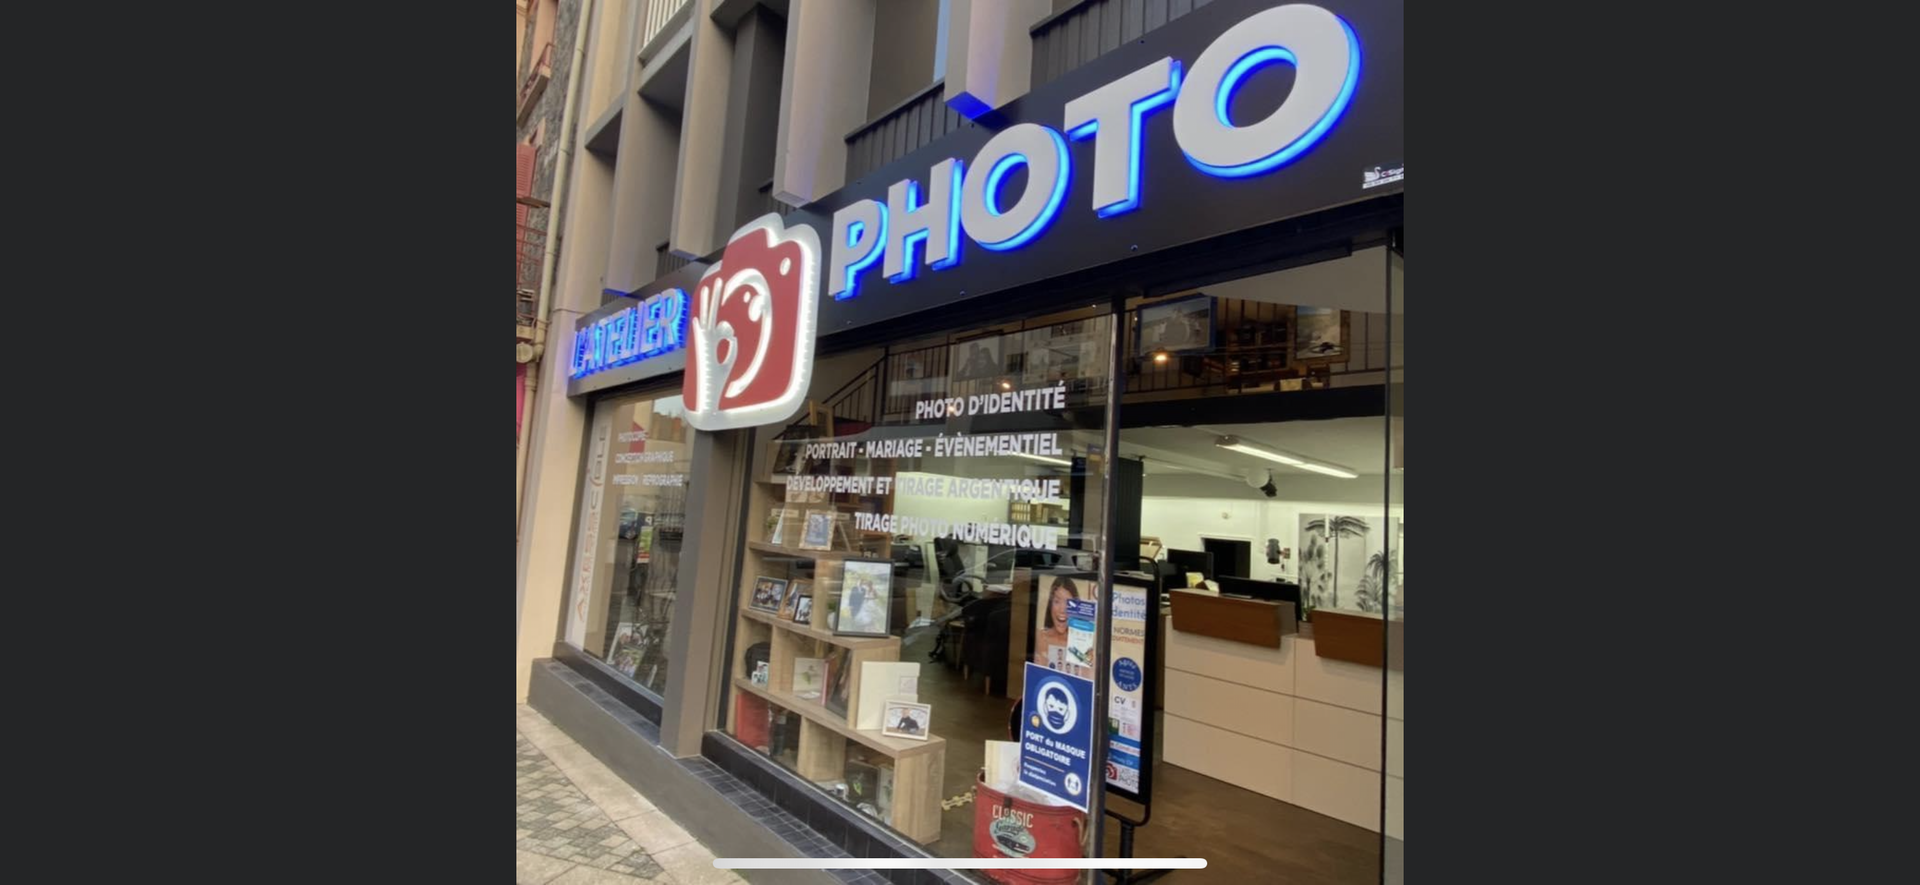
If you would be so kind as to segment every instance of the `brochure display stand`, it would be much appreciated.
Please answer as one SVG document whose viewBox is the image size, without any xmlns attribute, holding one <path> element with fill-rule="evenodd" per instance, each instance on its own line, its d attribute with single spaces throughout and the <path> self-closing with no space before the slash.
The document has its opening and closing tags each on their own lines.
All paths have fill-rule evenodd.
<svg viewBox="0 0 1920 885">
<path fill-rule="evenodd" d="M 1130 789 L 1115 784 L 1110 771 L 1106 790 L 1110 796 L 1119 796 L 1140 804 L 1143 808 L 1137 820 L 1107 806 L 1105 813 L 1120 823 L 1119 858 L 1134 857 L 1134 837 L 1136 829 L 1147 825 L 1151 818 L 1151 794 L 1155 739 L 1151 698 L 1155 696 L 1159 660 L 1163 650 L 1159 606 L 1160 586 L 1155 578 L 1146 574 L 1121 572 L 1114 575 L 1117 591 L 1122 587 L 1133 588 L 1146 597 L 1143 656 L 1138 662 L 1139 675 L 1130 694 L 1140 697 L 1137 765 L 1138 769 L 1137 789 Z M 1130 870 L 1106 871 L 1116 885 L 1137 885 L 1155 880 L 1170 870 L 1159 870 L 1139 875 Z M 1114 657 L 1119 661 L 1122 657 L 1119 622 L 1121 610 L 1115 611 Z M 1117 681 L 1109 690 L 1124 689 Z M 1115 668 L 1110 666 L 1109 679 Z M 1118 592 L 1109 598 L 1120 598 Z"/>
</svg>

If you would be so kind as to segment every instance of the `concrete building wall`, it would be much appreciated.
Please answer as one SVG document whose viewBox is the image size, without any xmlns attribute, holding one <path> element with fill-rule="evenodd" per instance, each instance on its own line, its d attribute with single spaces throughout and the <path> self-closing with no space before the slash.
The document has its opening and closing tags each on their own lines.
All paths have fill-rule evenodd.
<svg viewBox="0 0 1920 885">
<path fill-rule="evenodd" d="M 941 0 L 890 0 L 879 4 L 876 10 L 868 102 L 866 115 L 869 121 L 925 89 L 938 77 L 933 65 L 940 23 Z"/>
<path fill-rule="evenodd" d="M 516 548 L 517 652 L 516 699 L 526 699 L 533 660 L 551 656 L 566 598 L 574 519 L 579 499 L 588 405 L 563 394 L 574 321 L 601 304 L 603 289 L 631 291 L 657 278 L 663 241 L 683 258 L 712 257 L 738 225 L 767 211 L 815 200 L 845 185 L 851 156 L 847 135 L 943 77 L 949 81 L 924 114 L 947 119 L 956 91 L 980 76 L 963 77 L 958 88 L 953 73 L 1006 68 L 1011 57 L 993 53 L 953 56 L 969 41 L 1023 41 L 1013 48 L 1024 69 L 1026 29 L 1048 13 L 1073 7 L 1069 0 L 694 0 L 685 25 L 690 47 L 678 71 L 654 58 L 645 69 L 636 64 L 648 0 L 530 0 L 524 25 L 517 16 L 518 87 L 550 34 L 555 46 L 552 81 L 515 139 L 540 138 L 533 195 L 560 205 L 558 226 L 537 209 L 534 221 L 561 235 L 545 356 L 529 373 L 528 429 Z M 591 8 L 566 194 L 554 194 L 576 23 L 589 1 Z M 996 76 L 973 99 L 1002 102 L 1027 91 L 1026 77 Z M 596 153 L 585 145 L 590 126 L 607 135 Z M 662 89 L 681 98 L 678 108 L 658 100 Z M 1181 12 L 1204 1 L 1172 4 Z"/>
</svg>

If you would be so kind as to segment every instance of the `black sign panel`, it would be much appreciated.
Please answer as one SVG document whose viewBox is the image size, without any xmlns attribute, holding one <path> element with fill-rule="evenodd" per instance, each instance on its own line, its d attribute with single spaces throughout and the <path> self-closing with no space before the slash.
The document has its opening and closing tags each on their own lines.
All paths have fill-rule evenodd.
<svg viewBox="0 0 1920 885">
<path fill-rule="evenodd" d="M 1099 218 L 1092 205 L 1095 140 L 1068 140 L 1068 186 L 1061 209 L 1040 235 L 1012 251 L 991 251 L 960 235 L 958 264 L 939 271 L 920 265 L 913 280 L 890 283 L 878 262 L 861 273 L 856 296 L 840 301 L 827 297 L 834 212 L 866 198 L 885 204 L 889 185 L 912 178 L 926 194 L 931 166 L 952 157 L 968 164 L 994 134 L 1017 123 L 1038 123 L 1062 132 L 1067 103 L 1168 56 L 1188 69 L 1221 34 L 1256 13 L 1288 4 L 1282 0 L 1218 0 L 1099 57 L 991 113 L 783 218 L 785 226 L 812 225 L 823 245 L 817 334 L 822 337 L 1040 282 L 1335 207 L 1404 191 L 1403 0 L 1316 0 L 1350 26 L 1361 57 L 1351 99 L 1337 120 L 1313 146 L 1279 167 L 1243 178 L 1217 177 L 1191 163 L 1174 138 L 1172 104 L 1146 114 L 1141 129 L 1139 208 L 1113 217 Z M 1276 65 L 1244 79 L 1232 99 L 1234 120 L 1260 120 L 1285 100 L 1294 83 L 1290 66 Z M 569 382 L 571 395 L 681 370 L 686 357 L 680 353 L 642 360 Z M 632 294 L 640 298 L 673 286 L 692 292 L 705 266 L 696 262 Z M 1024 191 L 1026 172 L 1017 167 L 1001 189 L 1011 200 Z M 581 327 L 618 308 L 611 305 L 581 319 Z"/>
<path fill-rule="evenodd" d="M 1174 139 L 1171 105 L 1146 115 L 1142 138 L 1140 204 L 1135 211 L 1109 218 L 1098 218 L 1092 206 L 1093 140 L 1068 141 L 1072 172 L 1063 208 L 1043 234 L 1013 252 L 989 252 L 962 234 L 959 264 L 938 272 L 921 266 L 915 280 L 890 284 L 877 264 L 863 273 L 856 298 L 821 301 L 818 328 L 823 336 L 1252 227 L 1402 190 L 1402 181 L 1377 182 L 1403 166 L 1403 26 L 1401 0 L 1321 0 L 1316 4 L 1343 18 L 1353 30 L 1361 54 L 1358 81 L 1348 107 L 1325 136 L 1301 156 L 1271 171 L 1245 178 L 1215 178 L 1192 165 Z M 1222 32 L 1257 12 L 1286 4 L 1272 0 L 1217 0 L 1039 88 L 1002 108 L 995 120 L 979 119 L 784 218 L 785 225 L 813 224 L 825 245 L 831 236 L 833 211 L 861 199 L 886 200 L 888 185 L 912 177 L 925 193 L 930 166 L 952 156 L 968 162 L 996 132 L 1014 123 L 1033 122 L 1062 130 L 1066 103 L 1169 55 L 1189 68 Z M 1283 65 L 1247 79 L 1234 101 L 1236 118 L 1255 119 L 1279 105 L 1292 80 Z M 1016 195 L 1024 177 L 1016 173 L 1005 187 Z"/>
</svg>

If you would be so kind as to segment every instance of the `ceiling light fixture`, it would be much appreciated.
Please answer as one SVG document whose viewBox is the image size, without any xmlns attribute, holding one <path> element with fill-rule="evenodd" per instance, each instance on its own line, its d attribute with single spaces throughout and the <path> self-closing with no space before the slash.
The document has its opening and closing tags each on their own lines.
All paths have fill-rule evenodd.
<svg viewBox="0 0 1920 885">
<path fill-rule="evenodd" d="M 1216 446 L 1229 450 L 1251 455 L 1290 466 L 1300 466 L 1303 462 L 1298 459 L 1285 455 L 1266 447 L 1246 442 L 1237 437 L 1227 436 L 1216 440 Z"/>
<path fill-rule="evenodd" d="M 1270 447 L 1233 436 L 1222 436 L 1214 442 L 1218 447 L 1254 456 L 1299 469 L 1346 479 L 1358 478 L 1359 474 L 1342 467 L 1311 461 L 1304 458 L 1281 452 Z"/>
<path fill-rule="evenodd" d="M 1073 466 L 1073 461 L 1021 452 L 1010 453 L 1014 456 L 1052 465 L 1067 467 Z"/>
<path fill-rule="evenodd" d="M 1357 478 L 1358 474 L 1342 469 L 1310 463 L 1303 462 L 1294 466 L 1301 469 L 1336 477 L 1348 479 Z"/>
</svg>

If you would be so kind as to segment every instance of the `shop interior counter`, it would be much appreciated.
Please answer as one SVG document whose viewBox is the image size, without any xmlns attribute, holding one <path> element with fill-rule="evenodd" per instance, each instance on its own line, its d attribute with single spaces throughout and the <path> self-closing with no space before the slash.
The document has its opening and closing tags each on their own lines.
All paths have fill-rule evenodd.
<svg viewBox="0 0 1920 885">
<path fill-rule="evenodd" d="M 1381 826 L 1383 678 L 1386 682 L 1387 757 L 1385 763 L 1389 836 L 1404 839 L 1400 817 L 1404 798 L 1402 671 L 1323 657 L 1316 652 L 1312 623 L 1281 636 L 1276 646 L 1227 639 L 1181 629 L 1178 612 L 1191 594 L 1175 590 L 1171 606 L 1162 608 L 1165 643 L 1161 743 L 1163 761 L 1378 832 Z"/>
</svg>

